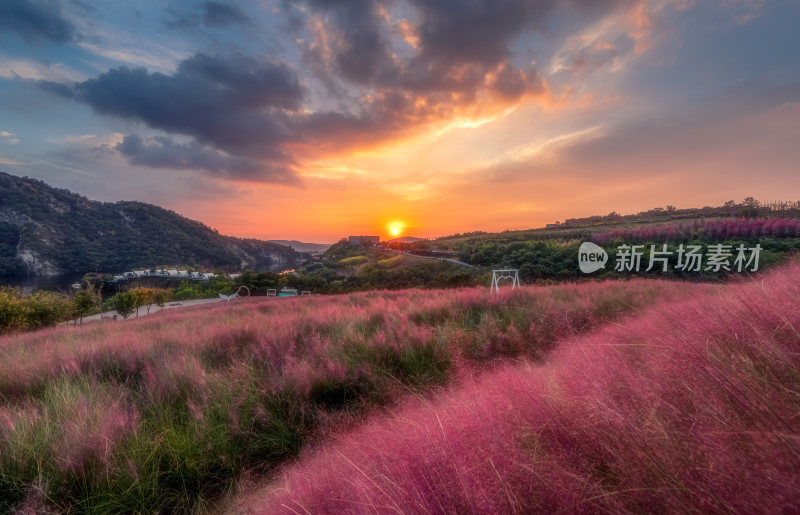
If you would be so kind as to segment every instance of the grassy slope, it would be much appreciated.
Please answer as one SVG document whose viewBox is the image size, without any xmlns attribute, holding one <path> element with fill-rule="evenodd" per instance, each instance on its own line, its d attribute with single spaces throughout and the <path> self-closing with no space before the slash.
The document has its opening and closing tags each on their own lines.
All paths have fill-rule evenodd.
<svg viewBox="0 0 800 515">
<path fill-rule="evenodd" d="M 795 263 L 758 281 L 730 286 L 714 294 L 692 295 L 688 301 L 661 300 L 645 314 L 562 343 L 545 365 L 520 364 L 501 368 L 441 393 L 435 400 L 410 400 L 402 407 L 334 440 L 287 470 L 281 481 L 236 506 L 257 512 L 370 513 L 528 513 L 532 512 L 619 513 L 795 512 L 800 496 L 800 264 Z"/>
<path fill-rule="evenodd" d="M 342 268 L 354 268 L 358 272 L 369 266 L 386 269 L 391 268 L 406 268 L 419 264 L 427 263 L 428 261 L 424 258 L 406 254 L 404 255 L 394 251 L 385 249 L 357 249 L 353 251 L 353 255 L 333 261 L 334 264 Z"/>
<path fill-rule="evenodd" d="M 457 250 L 460 244 L 482 242 L 544 241 L 569 241 L 587 239 L 593 234 L 617 230 L 643 229 L 704 220 L 715 220 L 719 218 L 706 216 L 699 214 L 695 216 L 684 216 L 672 218 L 666 217 L 662 219 L 627 219 L 589 223 L 582 223 L 551 228 L 541 228 L 495 232 L 476 233 L 441 237 L 431 241 L 430 247 L 441 250 Z"/>
<path fill-rule="evenodd" d="M 545 228 L 495 233 L 477 233 L 438 238 L 428 243 L 431 248 L 442 250 L 457 250 L 466 244 L 523 242 L 530 241 L 545 241 L 565 243 L 588 240 L 604 245 L 617 236 L 629 243 L 636 242 L 657 241 L 663 243 L 675 241 L 687 235 L 685 229 L 702 227 L 727 228 L 729 234 L 714 239 L 736 238 L 747 236 L 767 236 L 784 237 L 797 236 L 797 213 L 793 212 L 769 214 L 765 212 L 761 218 L 743 218 L 732 213 L 728 216 L 714 215 L 697 210 L 685 210 L 681 214 L 671 217 L 666 215 L 656 218 L 633 218 L 589 223 L 578 223 L 549 229 Z M 770 230 L 762 233 L 753 226 L 768 225 L 775 222 L 781 223 L 787 230 L 777 232 L 787 234 L 772 234 Z M 741 225 L 742 233 L 730 229 Z"/>
<path fill-rule="evenodd" d="M 467 286 L 488 283 L 484 278 L 479 278 L 474 270 L 446 261 L 404 254 L 388 249 L 355 246 L 340 242 L 330 247 L 321 257 L 321 260 L 297 271 L 310 279 L 323 278 L 327 281 L 346 283 L 339 288 L 333 287 L 329 283 L 323 291 L 339 293 L 345 291 L 375 289 L 400 289 L 414 287 L 434 288 Z"/>
<path fill-rule="evenodd" d="M 630 281 L 547 287 L 527 287 L 490 297 L 486 289 L 374 292 L 341 296 L 283 299 L 242 299 L 232 304 L 161 313 L 133 322 L 50 329 L 0 340 L 0 508 L 117 511 L 172 511 L 203 510 L 229 492 L 244 470 L 264 472 L 294 456 L 315 436 L 361 417 L 376 407 L 390 405 L 410 391 L 420 392 L 448 383 L 456 375 L 504 357 L 541 358 L 558 339 L 584 333 L 648 305 L 658 298 L 700 294 L 715 287 L 648 281 Z"/>
</svg>

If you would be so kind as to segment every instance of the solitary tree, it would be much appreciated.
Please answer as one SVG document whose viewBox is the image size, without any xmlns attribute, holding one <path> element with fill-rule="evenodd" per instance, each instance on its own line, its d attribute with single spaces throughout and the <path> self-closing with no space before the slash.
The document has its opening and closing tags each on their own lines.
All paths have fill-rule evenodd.
<svg viewBox="0 0 800 515">
<path fill-rule="evenodd" d="M 163 309 L 166 303 L 169 299 L 172 293 L 172 291 L 168 289 L 161 289 L 155 289 L 153 296 L 153 302 L 158 305 L 160 309 L 164 310 Z"/>
<path fill-rule="evenodd" d="M 754 217 L 758 216 L 760 204 L 760 202 L 753 197 L 746 197 L 742 203 L 742 215 L 748 217 Z"/>
<path fill-rule="evenodd" d="M 139 312 L 139 308 L 146 306 L 147 314 L 149 314 L 150 309 L 153 297 L 153 289 L 149 288 L 139 287 L 140 288 L 135 288 L 129 291 L 135 296 L 135 308 L 137 319 Z"/>
<path fill-rule="evenodd" d="M 73 309 L 74 315 L 78 317 L 81 325 L 83 317 L 95 313 L 97 309 L 96 301 L 93 295 L 88 290 L 81 290 L 74 295 L 72 299 Z"/>
<path fill-rule="evenodd" d="M 83 316 L 91 315 L 99 310 L 102 300 L 102 295 L 100 287 L 91 280 L 88 273 L 83 279 L 83 289 L 76 293 L 72 300 L 74 313 L 73 316 L 78 316 L 82 325 Z"/>
<path fill-rule="evenodd" d="M 110 299 L 111 305 L 117 312 L 121 316 L 126 319 L 136 310 L 136 303 L 137 301 L 135 293 L 130 292 L 120 292 Z"/>
</svg>

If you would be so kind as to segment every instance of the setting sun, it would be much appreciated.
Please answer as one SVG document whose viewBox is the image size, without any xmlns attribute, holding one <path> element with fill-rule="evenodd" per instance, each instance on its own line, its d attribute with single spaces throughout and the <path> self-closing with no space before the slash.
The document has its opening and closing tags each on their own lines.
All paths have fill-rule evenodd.
<svg viewBox="0 0 800 515">
<path fill-rule="evenodd" d="M 388 225 L 388 228 L 389 232 L 392 236 L 396 237 L 400 236 L 403 231 L 405 225 L 401 222 L 393 222 Z"/>
</svg>

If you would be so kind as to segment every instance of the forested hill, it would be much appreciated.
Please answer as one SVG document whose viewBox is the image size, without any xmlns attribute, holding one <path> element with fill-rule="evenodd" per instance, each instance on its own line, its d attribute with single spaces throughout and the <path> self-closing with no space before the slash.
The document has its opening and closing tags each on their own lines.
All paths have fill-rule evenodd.
<svg viewBox="0 0 800 515">
<path fill-rule="evenodd" d="M 112 203 L 93 201 L 67 190 L 54 188 L 39 180 L 19 177 L 0 172 L 0 275 L 53 275 L 65 273 L 104 272 L 118 272 L 137 268 L 164 265 L 197 265 L 234 271 L 246 268 L 276 271 L 294 267 L 308 257 L 287 246 L 259 240 L 224 236 L 201 223 L 154 205 L 127 201 Z"/>
</svg>

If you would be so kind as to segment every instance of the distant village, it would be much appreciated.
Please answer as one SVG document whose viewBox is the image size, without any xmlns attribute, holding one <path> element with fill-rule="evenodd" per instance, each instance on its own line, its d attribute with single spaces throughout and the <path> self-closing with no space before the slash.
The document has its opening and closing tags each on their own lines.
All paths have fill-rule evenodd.
<svg viewBox="0 0 800 515">
<path fill-rule="evenodd" d="M 188 270 L 184 270 L 159 268 L 160 269 L 146 269 L 134 270 L 120 274 L 114 275 L 111 281 L 116 283 L 143 278 L 172 278 L 199 281 L 208 281 L 219 275 L 209 272 L 197 272 Z M 348 236 L 346 239 L 350 244 L 367 247 L 372 247 L 380 244 L 380 236 Z M 240 276 L 240 273 L 233 273 L 226 276 L 232 279 Z M 290 273 L 295 270 L 287 270 L 281 273 Z M 76 283 L 76 286 L 81 286 Z"/>
<path fill-rule="evenodd" d="M 113 276 L 113 282 L 119 282 L 146 277 L 171 278 L 181 278 L 190 280 L 207 281 L 217 276 L 217 274 L 206 272 L 195 272 L 187 270 L 167 269 L 153 269 L 149 270 L 136 270 Z M 242 274 L 230 274 L 229 277 L 234 278 Z"/>
</svg>

